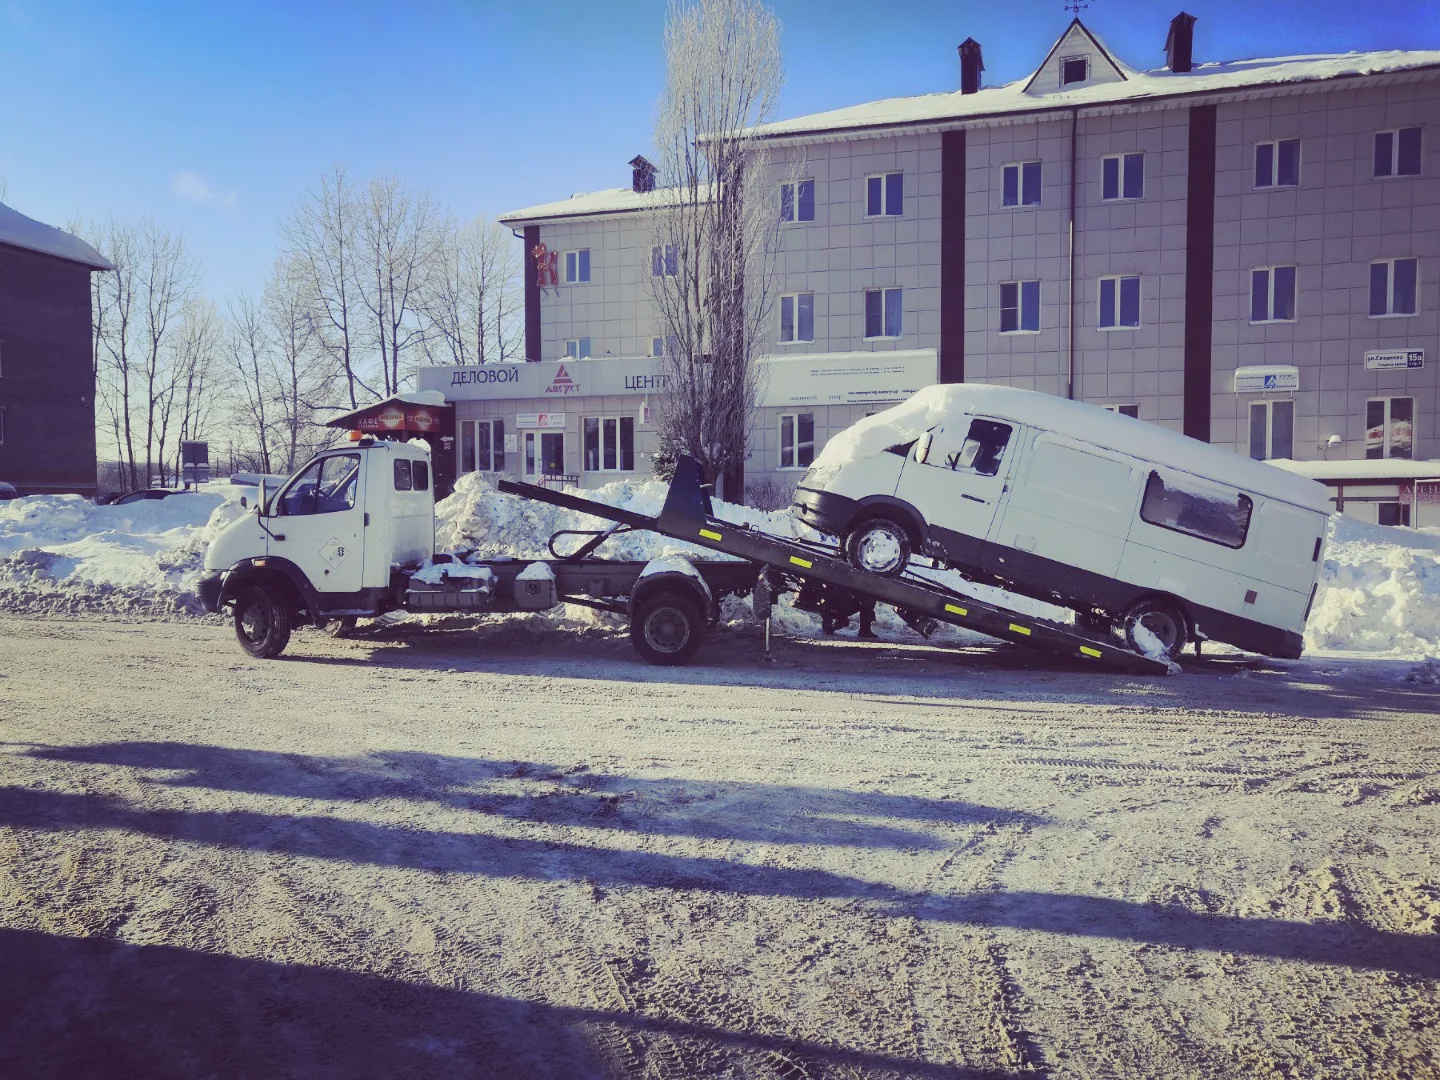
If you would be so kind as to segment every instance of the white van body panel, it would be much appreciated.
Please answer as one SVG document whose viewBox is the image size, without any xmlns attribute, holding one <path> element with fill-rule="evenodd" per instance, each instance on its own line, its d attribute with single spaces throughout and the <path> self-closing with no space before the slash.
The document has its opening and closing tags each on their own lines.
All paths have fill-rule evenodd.
<svg viewBox="0 0 1440 1080">
<path fill-rule="evenodd" d="M 424 448 L 406 443 L 379 442 L 364 451 L 368 467 L 366 497 L 369 517 L 364 584 L 367 588 L 388 588 L 392 568 L 417 565 L 432 555 L 434 544 L 433 473 L 429 466 L 430 455 Z M 402 487 L 405 471 L 394 468 L 397 461 L 425 463 L 426 487 L 418 491 Z"/>
<path fill-rule="evenodd" d="M 857 500 L 876 495 L 894 495 L 906 457 L 898 454 L 883 452 L 873 457 L 850 463 L 836 473 L 827 490 Z"/>
</svg>

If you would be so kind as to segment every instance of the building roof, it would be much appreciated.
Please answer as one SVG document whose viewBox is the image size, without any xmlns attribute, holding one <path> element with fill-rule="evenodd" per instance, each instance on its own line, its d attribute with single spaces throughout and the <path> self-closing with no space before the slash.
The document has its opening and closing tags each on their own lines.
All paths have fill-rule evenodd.
<svg viewBox="0 0 1440 1080">
<path fill-rule="evenodd" d="M 1199 64 L 1191 72 L 1177 73 L 1164 69 L 1140 72 L 1114 60 L 1123 79 L 1038 95 L 1027 92 L 1034 74 L 999 87 L 986 87 L 971 95 L 956 91 L 882 100 L 760 125 L 750 130 L 762 138 L 857 134 L 874 129 L 936 126 L 1036 112 L 1111 105 L 1138 104 L 1180 96 L 1290 86 L 1296 88 L 1321 81 L 1440 68 L 1440 50 L 1395 50 L 1379 52 L 1299 56 Z"/>
<path fill-rule="evenodd" d="M 81 264 L 97 270 L 114 270 L 115 266 L 99 254 L 92 246 L 69 233 L 30 218 L 0 202 L 0 245 L 7 245 L 56 257 Z"/>
<path fill-rule="evenodd" d="M 1311 460 L 1271 459 L 1268 464 L 1314 480 L 1327 483 L 1364 481 L 1378 483 L 1417 479 L 1440 479 L 1440 461 L 1382 458 L 1378 459 Z"/>
<path fill-rule="evenodd" d="M 497 220 L 504 225 L 517 225 L 553 219 L 622 214 L 638 212 L 676 205 L 686 192 L 681 188 L 664 188 L 646 192 L 636 192 L 629 186 L 573 195 L 566 199 L 538 205 L 502 214 Z M 701 199 L 709 199 L 709 185 L 700 185 Z"/>
</svg>

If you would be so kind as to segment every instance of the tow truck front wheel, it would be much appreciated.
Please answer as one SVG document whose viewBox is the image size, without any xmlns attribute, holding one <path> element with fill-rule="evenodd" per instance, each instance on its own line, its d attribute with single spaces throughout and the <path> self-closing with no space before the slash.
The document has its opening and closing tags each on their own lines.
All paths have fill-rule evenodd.
<svg viewBox="0 0 1440 1080">
<path fill-rule="evenodd" d="M 664 592 L 647 597 L 639 602 L 631 615 L 630 636 L 635 649 L 644 659 L 653 664 L 672 666 L 686 663 L 696 652 L 703 640 L 706 625 L 704 617 L 695 601 L 679 593 Z"/>
<path fill-rule="evenodd" d="M 289 611 L 272 589 L 258 585 L 245 588 L 237 598 L 234 607 L 234 620 L 236 635 L 241 647 L 254 658 L 268 659 L 279 657 L 290 640 L 291 624 Z"/>
</svg>

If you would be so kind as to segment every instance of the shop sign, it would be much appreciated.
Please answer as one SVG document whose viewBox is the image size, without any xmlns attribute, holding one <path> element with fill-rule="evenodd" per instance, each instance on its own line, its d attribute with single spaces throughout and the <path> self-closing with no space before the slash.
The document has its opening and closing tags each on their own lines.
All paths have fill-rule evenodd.
<svg viewBox="0 0 1440 1080">
<path fill-rule="evenodd" d="M 903 351 L 813 355 L 789 358 L 770 358 L 764 361 L 762 390 L 759 402 L 760 406 L 883 404 L 898 402 L 938 380 L 938 353 L 934 350 Z"/>
<path fill-rule="evenodd" d="M 567 416 L 562 412 L 548 412 L 546 413 L 531 413 L 517 414 L 516 421 L 516 427 L 522 429 L 564 429 Z"/>
<path fill-rule="evenodd" d="M 1398 489 L 1400 501 L 1411 503 L 1418 502 L 1422 504 L 1440 504 L 1440 479 L 1401 482 Z"/>
<path fill-rule="evenodd" d="M 1424 349 L 1406 349 L 1404 350 L 1376 351 L 1367 351 L 1364 355 L 1364 365 L 1367 370 L 1389 370 L 1420 369 L 1424 367 Z"/>
<path fill-rule="evenodd" d="M 1234 393 L 1274 392 L 1297 391 L 1299 387 L 1299 367 L 1284 365 L 1257 365 L 1237 368 L 1234 374 Z"/>
<path fill-rule="evenodd" d="M 385 407 L 377 413 L 357 418 L 354 427 L 363 432 L 386 432 L 408 430 L 424 432 L 436 431 L 440 426 L 440 413 L 432 407 L 394 403 Z"/>
<path fill-rule="evenodd" d="M 550 384 L 544 391 L 545 395 L 559 394 L 563 395 L 582 391 L 581 387 L 567 372 L 566 367 L 562 364 L 556 372 Z"/>
</svg>

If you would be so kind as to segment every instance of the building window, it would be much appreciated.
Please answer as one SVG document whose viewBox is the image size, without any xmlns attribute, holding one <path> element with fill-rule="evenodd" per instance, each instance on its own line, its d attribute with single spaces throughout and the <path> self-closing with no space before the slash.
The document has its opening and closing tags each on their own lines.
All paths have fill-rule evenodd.
<svg viewBox="0 0 1440 1080">
<path fill-rule="evenodd" d="M 865 291 L 865 339 L 888 338 L 899 338 L 902 333 L 902 289 L 898 288 L 873 289 Z"/>
<path fill-rule="evenodd" d="M 1140 278 L 1136 276 L 1102 277 L 1099 282 L 1099 329 L 1108 330 L 1139 328 L 1140 323 Z"/>
<path fill-rule="evenodd" d="M 812 178 L 792 183 L 784 183 L 780 184 L 781 202 L 781 220 L 787 222 L 813 222 L 815 218 L 814 209 L 814 196 L 815 182 Z"/>
<path fill-rule="evenodd" d="M 570 358 L 579 359 L 591 357 L 591 339 L 587 337 L 582 337 L 577 339 L 568 339 L 565 344 L 565 355 Z"/>
<path fill-rule="evenodd" d="M 652 357 L 673 356 L 678 355 L 678 338 L 675 334 L 652 337 Z"/>
<path fill-rule="evenodd" d="M 866 177 L 866 217 L 897 217 L 903 215 L 903 172 L 893 172 L 884 174 L 873 175 Z"/>
<path fill-rule="evenodd" d="M 1252 270 L 1251 323 L 1295 321 L 1296 268 L 1292 266 L 1277 266 Z"/>
<path fill-rule="evenodd" d="M 581 249 L 576 251 L 565 252 L 565 280 L 567 284 L 586 283 L 590 282 L 590 249 Z"/>
<path fill-rule="evenodd" d="M 1369 313 L 1371 317 L 1410 316 L 1417 314 L 1418 282 L 1418 260 L 1413 257 L 1373 262 L 1370 266 L 1370 290 Z"/>
<path fill-rule="evenodd" d="M 1085 82 L 1088 77 L 1088 57 L 1074 57 L 1072 58 L 1062 58 L 1060 84 L 1062 88 L 1068 86 Z"/>
<path fill-rule="evenodd" d="M 583 438 L 583 469 L 587 472 L 634 471 L 634 418 L 630 416 L 614 417 L 584 417 L 582 422 Z"/>
<path fill-rule="evenodd" d="M 1283 186 L 1297 186 L 1299 182 L 1300 154 L 1300 139 L 1287 139 L 1277 141 L 1257 143 L 1255 149 L 1254 186 L 1260 188 Z"/>
<path fill-rule="evenodd" d="M 1102 200 L 1141 199 L 1144 193 L 1144 153 L 1129 153 L 1122 155 L 1107 156 L 1102 159 Z"/>
<path fill-rule="evenodd" d="M 678 271 L 678 246 L 674 244 L 668 244 L 663 247 L 658 246 L 652 247 L 652 276 L 675 276 Z"/>
<path fill-rule="evenodd" d="M 1104 404 L 1102 408 L 1128 417 L 1138 419 L 1139 408 L 1138 404 Z"/>
<path fill-rule="evenodd" d="M 780 342 L 814 342 L 814 293 L 799 293 L 780 296 Z"/>
<path fill-rule="evenodd" d="M 1000 333 L 1023 333 L 1038 332 L 1040 324 L 1040 284 L 1038 280 L 1032 281 L 1006 282 L 1000 283 Z"/>
<path fill-rule="evenodd" d="M 779 419 L 780 438 L 779 443 L 779 469 L 808 468 L 814 460 L 814 418 L 812 413 L 782 414 Z"/>
<path fill-rule="evenodd" d="M 1409 127 L 1376 132 L 1374 143 L 1374 177 L 1409 176 L 1419 176 L 1421 169 L 1421 127 Z"/>
<path fill-rule="evenodd" d="M 1410 503 L 1392 502 L 1377 504 L 1377 521 L 1379 525 L 1409 527 L 1411 524 Z"/>
<path fill-rule="evenodd" d="M 460 422 L 460 446 L 459 473 L 464 473 L 476 471 L 503 471 L 505 467 L 504 440 L 505 429 L 503 418 Z"/>
<path fill-rule="evenodd" d="M 1293 457 L 1293 432 L 1294 404 L 1292 400 L 1254 401 L 1250 406 L 1249 452 L 1252 459 L 1263 460 L 1275 458 L 1289 459 Z"/>
<path fill-rule="evenodd" d="M 1368 400 L 1366 406 L 1366 459 L 1390 458 L 1412 459 L 1414 451 L 1414 397 L 1394 397 Z"/>
<path fill-rule="evenodd" d="M 1041 161 L 1008 164 L 1003 167 L 1002 184 L 1002 205 L 1006 207 L 1023 206 L 1038 206 L 1041 202 Z"/>
<path fill-rule="evenodd" d="M 1151 471 L 1141 505 L 1141 519 L 1148 523 L 1238 550 L 1244 545 L 1254 503 L 1248 496 L 1211 482 L 1188 476 L 1172 475 L 1164 478 L 1157 472 Z"/>
</svg>

